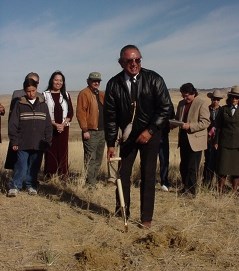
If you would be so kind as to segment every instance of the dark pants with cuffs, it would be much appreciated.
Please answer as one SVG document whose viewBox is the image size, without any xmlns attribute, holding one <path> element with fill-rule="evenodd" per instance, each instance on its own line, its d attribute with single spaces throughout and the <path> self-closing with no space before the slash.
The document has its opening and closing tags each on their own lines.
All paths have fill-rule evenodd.
<svg viewBox="0 0 239 271">
<path fill-rule="evenodd" d="M 140 184 L 140 217 L 142 222 L 146 222 L 152 221 L 153 213 L 154 209 L 155 193 L 155 180 L 158 151 L 160 142 L 160 133 L 156 132 L 148 142 L 147 144 L 138 144 L 134 142 L 127 142 L 122 145 L 120 151 L 121 162 L 119 171 L 121 179 L 125 202 L 126 208 L 126 214 L 128 218 L 130 214 L 130 193 L 131 181 L 130 179 L 134 162 L 136 158 L 138 151 L 140 152 L 141 183 Z M 120 205 L 118 193 L 116 189 L 116 212 L 120 209 Z"/>
<path fill-rule="evenodd" d="M 169 165 L 169 134 L 163 132 L 161 137 L 160 138 L 160 143 L 159 147 L 158 154 L 160 165 L 160 180 L 161 186 L 165 185 L 168 189 L 171 186 L 169 180 L 168 181 Z"/>
<path fill-rule="evenodd" d="M 195 195 L 197 191 L 197 179 L 198 179 L 200 160 L 201 162 L 202 151 L 193 151 L 189 143 L 188 137 L 186 131 L 182 130 L 181 129 L 180 135 L 180 139 L 179 143 L 180 149 L 180 159 L 181 157 L 180 166 L 180 172 L 182 180 L 183 185 L 184 183 L 184 188 L 185 192 L 190 192 Z"/>
</svg>

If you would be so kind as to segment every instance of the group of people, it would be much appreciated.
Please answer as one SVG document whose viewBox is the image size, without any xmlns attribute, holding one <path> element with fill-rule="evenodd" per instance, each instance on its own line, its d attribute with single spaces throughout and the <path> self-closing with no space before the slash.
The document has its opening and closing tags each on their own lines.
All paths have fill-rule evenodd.
<svg viewBox="0 0 239 271">
<path fill-rule="evenodd" d="M 47 89 L 41 93 L 38 92 L 39 74 L 31 72 L 25 78 L 22 90 L 14 91 L 11 102 L 10 107 L 8 124 L 9 146 L 4 168 L 13 170 L 12 180 L 9 183 L 8 197 L 13 197 L 17 196 L 18 192 L 25 186 L 29 194 L 33 195 L 37 195 L 38 175 L 44 153 L 44 173 L 47 178 L 52 176 L 57 173 L 63 182 L 66 181 L 68 170 L 68 148 L 69 126 L 73 116 L 73 108 L 70 96 L 66 89 L 64 76 L 61 71 L 56 71 L 51 75 Z"/>
<path fill-rule="evenodd" d="M 227 95 L 226 104 L 227 105 L 221 106 L 220 102 L 224 97 L 220 90 L 216 90 L 206 95 L 211 99 L 211 104 L 209 105 L 210 119 L 210 124 L 207 130 L 208 134 L 207 148 L 204 153 L 205 159 L 202 184 L 209 188 L 213 188 L 213 178 L 216 177 L 219 194 L 223 193 L 227 176 L 230 176 L 233 192 L 236 194 L 239 183 L 239 170 L 237 164 L 236 164 L 239 157 L 238 143 L 239 129 L 238 125 L 239 123 L 238 112 L 237 108 L 239 99 L 239 86 L 233 86 Z"/>
<path fill-rule="evenodd" d="M 140 50 L 134 45 L 126 45 L 121 50 L 118 62 L 123 70 L 108 81 L 105 92 L 98 90 L 102 79 L 100 72 L 91 72 L 87 80 L 87 87 L 80 91 L 77 100 L 76 116 L 82 131 L 82 136 L 86 182 L 89 187 L 94 187 L 97 181 L 97 177 L 102 160 L 106 141 L 107 149 L 107 159 L 117 156 L 116 145 L 120 142 L 120 155 L 119 173 L 121 180 L 126 209 L 126 216 L 130 217 L 130 197 L 132 169 L 138 152 L 140 153 L 140 170 L 141 174 L 140 191 L 140 218 L 142 227 L 150 228 L 153 216 L 155 196 L 155 186 L 157 159 L 159 154 L 161 166 L 161 184 L 164 190 L 168 191 L 169 144 L 168 135 L 170 130 L 179 127 L 178 140 L 178 145 L 180 149 L 180 173 L 183 186 L 182 193 L 196 195 L 200 161 L 204 150 L 206 158 L 203 183 L 207 184 L 211 183 L 214 170 L 218 174 L 220 191 L 222 191 L 227 175 L 231 175 L 234 192 L 238 188 L 239 171 L 235 161 L 239 159 L 239 113 L 238 106 L 239 86 L 234 86 L 228 94 L 227 104 L 219 109 L 219 102 L 223 97 L 217 92 L 211 94 L 212 103 L 209 107 L 200 96 L 192 83 L 183 84 L 180 88 L 182 99 L 179 103 L 175 114 L 174 109 L 168 89 L 162 77 L 154 71 L 141 67 L 142 57 Z M 47 89 L 41 95 L 37 91 L 39 76 L 33 74 L 27 76 L 23 85 L 24 90 L 12 102 L 9 119 L 9 129 L 10 149 L 17 153 L 17 158 L 13 168 L 13 177 L 10 183 L 9 195 L 15 196 L 22 187 L 23 179 L 30 194 L 37 194 L 37 174 L 39 170 L 43 154 L 45 154 L 44 171 L 45 175 L 50 177 L 57 172 L 64 183 L 67 179 L 68 169 L 68 148 L 69 126 L 73 116 L 73 109 L 70 96 L 66 89 L 64 76 L 59 70 L 51 75 Z M 120 200 L 116 188 L 116 214 L 121 215 Z M 211 155 L 215 151 L 217 156 L 216 161 Z M 4 115 L 4 110 L 0 107 L 0 113 Z M 230 111 L 232 106 L 235 113 Z"/>
</svg>

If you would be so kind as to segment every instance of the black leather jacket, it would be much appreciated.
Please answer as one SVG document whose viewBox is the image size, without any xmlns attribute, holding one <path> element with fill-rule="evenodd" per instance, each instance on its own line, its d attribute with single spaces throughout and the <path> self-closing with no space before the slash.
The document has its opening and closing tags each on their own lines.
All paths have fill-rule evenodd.
<svg viewBox="0 0 239 271">
<path fill-rule="evenodd" d="M 173 110 L 173 105 L 168 90 L 164 81 L 160 75 L 153 71 L 142 68 L 137 78 L 138 86 L 138 90 L 136 102 L 136 112 L 131 133 L 128 140 L 135 140 L 140 134 L 140 133 L 146 129 L 150 129 L 154 132 L 163 129 L 165 123 L 171 115 Z M 124 76 L 124 70 L 109 80 L 106 87 L 104 107 L 105 136 L 108 147 L 114 147 L 116 142 L 119 128 L 123 131 L 132 119 L 132 106 L 129 91 Z"/>
</svg>

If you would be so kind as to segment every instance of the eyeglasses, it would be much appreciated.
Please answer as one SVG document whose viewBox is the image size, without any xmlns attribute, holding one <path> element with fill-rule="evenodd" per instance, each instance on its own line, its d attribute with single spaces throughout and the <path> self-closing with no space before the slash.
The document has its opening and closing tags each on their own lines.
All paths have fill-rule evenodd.
<svg viewBox="0 0 239 271">
<path fill-rule="evenodd" d="M 141 58 L 136 58 L 134 59 L 124 59 L 123 61 L 127 64 L 133 64 L 134 61 L 136 64 L 140 64 L 141 62 Z"/>
</svg>

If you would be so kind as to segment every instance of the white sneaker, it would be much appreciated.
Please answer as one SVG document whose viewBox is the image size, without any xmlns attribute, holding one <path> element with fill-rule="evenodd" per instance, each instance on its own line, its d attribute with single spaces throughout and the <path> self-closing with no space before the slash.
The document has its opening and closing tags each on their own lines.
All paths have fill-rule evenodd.
<svg viewBox="0 0 239 271">
<path fill-rule="evenodd" d="M 28 189 L 28 194 L 31 195 L 37 195 L 37 190 L 31 187 Z"/>
<path fill-rule="evenodd" d="M 7 195 L 9 196 L 7 197 L 16 197 L 18 193 L 18 190 L 16 189 L 11 189 L 9 190 Z"/>
<path fill-rule="evenodd" d="M 161 187 L 162 192 L 163 191 L 168 192 L 169 190 L 167 186 L 163 185 Z"/>
</svg>

